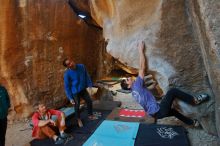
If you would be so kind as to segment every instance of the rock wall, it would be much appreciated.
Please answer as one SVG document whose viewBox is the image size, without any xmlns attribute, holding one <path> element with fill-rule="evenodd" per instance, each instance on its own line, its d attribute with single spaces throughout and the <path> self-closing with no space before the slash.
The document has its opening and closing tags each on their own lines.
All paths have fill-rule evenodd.
<svg viewBox="0 0 220 146">
<path fill-rule="evenodd" d="M 147 0 L 140 0 L 136 1 L 128 0 L 119 0 L 121 1 L 108 0 L 98 1 L 94 0 L 90 0 L 91 7 L 90 7 L 92 16 L 103 29 L 103 33 L 106 40 L 108 41 L 107 50 L 113 57 L 119 60 L 126 65 L 130 67 L 138 68 L 139 62 L 137 47 L 137 42 L 143 39 L 147 47 L 146 50 L 148 72 L 152 73 L 165 93 L 170 87 L 176 87 L 193 94 L 197 94 L 201 92 L 205 92 L 210 94 L 213 97 L 212 90 L 209 83 L 209 70 L 204 63 L 204 55 L 201 44 L 194 29 L 194 18 L 191 13 L 192 4 L 187 0 Z M 183 111 L 187 114 L 192 114 L 194 119 L 195 118 L 199 119 L 205 129 L 206 130 L 211 133 L 216 133 L 214 115 L 214 99 L 212 98 L 208 103 L 195 107 L 180 103 Z"/>
<path fill-rule="evenodd" d="M 137 2 L 125 0 L 127 1 L 121 1 L 111 1 L 112 3 L 108 6 L 109 1 L 101 1 L 104 3 L 96 3 L 96 1 L 91 1 L 92 5 L 91 8 L 93 16 L 102 27 L 103 25 L 104 36 L 108 41 L 107 50 L 112 56 L 131 67 L 138 68 L 138 51 L 136 51 L 138 40 L 144 40 L 147 46 L 146 53 L 148 63 L 149 71 L 154 73 L 164 91 L 165 91 L 169 88 L 170 84 L 183 87 L 197 91 L 207 89 L 206 74 L 203 64 L 200 49 L 198 43 L 193 35 L 191 24 L 186 11 L 185 0 L 172 1 L 149 0 L 146 4 L 146 0 L 141 0 Z M 192 62 L 193 64 L 189 66 Z M 102 18 L 102 21 L 99 19 Z"/>
<path fill-rule="evenodd" d="M 218 29 L 220 26 L 220 1 L 216 0 L 204 1 L 206 0 L 200 0 L 192 1 L 194 0 L 189 0 L 190 7 L 189 8 L 192 19 L 194 31 L 196 35 L 202 51 L 203 61 L 204 62 L 208 77 L 215 99 L 215 112 L 216 126 L 218 133 L 219 137 L 220 135 L 220 128 L 218 123 L 220 122 L 220 97 L 219 99 L 220 91 L 220 86 L 219 88 L 220 80 L 220 30 Z"/>
<path fill-rule="evenodd" d="M 66 99 L 63 86 L 63 77 L 64 67 L 62 66 L 62 62 L 65 57 L 69 56 L 74 58 L 76 62 L 85 64 L 89 71 L 90 75 L 94 78 L 101 74 L 98 69 L 100 69 L 99 64 L 100 64 L 99 55 L 100 50 L 104 47 L 104 43 L 101 30 L 88 26 L 84 21 L 76 16 L 66 1 L 56 0 L 19 0 L 17 1 L 7 0 L 1 2 L 0 9 L 0 77 L 1 75 L 0 83 L 4 85 L 8 90 L 12 105 L 12 110 L 8 119 L 12 120 L 27 117 L 33 110 L 33 105 L 38 101 L 46 101 L 47 105 L 54 108 L 63 104 Z"/>
</svg>

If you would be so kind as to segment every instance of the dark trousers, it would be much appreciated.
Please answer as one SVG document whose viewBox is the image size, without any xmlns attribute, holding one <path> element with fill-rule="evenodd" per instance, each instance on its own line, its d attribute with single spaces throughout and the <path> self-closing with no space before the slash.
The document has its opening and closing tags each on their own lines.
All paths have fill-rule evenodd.
<svg viewBox="0 0 220 146">
<path fill-rule="evenodd" d="M 3 118 L 5 119 L 0 119 L 0 146 L 5 146 L 5 138 L 7 126 L 7 118 Z"/>
<path fill-rule="evenodd" d="M 186 124 L 191 125 L 193 124 L 193 120 L 189 118 L 186 117 L 177 111 L 176 109 L 172 108 L 173 100 L 176 98 L 189 104 L 194 104 L 194 98 L 193 96 L 182 91 L 178 89 L 174 88 L 170 90 L 169 90 L 165 96 L 162 100 L 160 104 L 160 109 L 155 115 L 157 119 L 160 119 L 165 117 L 174 116 Z"/>
<path fill-rule="evenodd" d="M 76 118 L 80 118 L 80 113 L 79 109 L 80 105 L 80 100 L 81 98 L 84 99 L 87 105 L 88 114 L 89 116 L 93 114 L 92 100 L 91 99 L 89 94 L 85 88 L 84 90 L 80 91 L 74 99 L 75 104 L 74 109 L 75 107 L 75 114 Z"/>
</svg>

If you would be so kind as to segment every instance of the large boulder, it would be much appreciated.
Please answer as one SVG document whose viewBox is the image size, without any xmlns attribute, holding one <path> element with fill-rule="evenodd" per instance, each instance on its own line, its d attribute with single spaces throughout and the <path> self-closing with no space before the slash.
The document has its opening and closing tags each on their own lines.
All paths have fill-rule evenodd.
<svg viewBox="0 0 220 146">
<path fill-rule="evenodd" d="M 180 103 L 183 111 L 187 114 L 199 119 L 203 124 L 204 128 L 209 132 L 216 133 L 214 123 L 213 114 L 214 110 L 213 97 L 218 95 L 217 88 L 216 86 L 210 86 L 210 80 L 213 85 L 220 84 L 219 80 L 213 80 L 219 73 L 219 65 L 217 69 L 210 71 L 213 62 L 219 62 L 219 57 L 215 58 L 208 55 L 210 60 L 207 61 L 206 53 L 204 55 L 203 45 L 199 40 L 199 35 L 195 30 L 194 25 L 195 25 L 193 13 L 201 18 L 197 12 L 194 12 L 194 7 L 198 8 L 198 4 L 193 5 L 190 3 L 194 3 L 197 1 L 185 0 L 140 0 L 136 1 L 130 0 L 122 0 L 118 1 L 112 0 L 104 0 L 100 1 L 94 0 L 90 0 L 90 7 L 92 16 L 101 27 L 103 27 L 103 35 L 108 43 L 107 48 L 107 52 L 125 65 L 135 68 L 139 68 L 139 57 L 137 49 L 137 45 L 142 39 L 146 45 L 146 52 L 148 71 L 149 73 L 153 74 L 165 94 L 167 90 L 172 87 L 176 87 L 192 94 L 196 94 L 203 92 L 209 93 L 212 99 L 208 102 L 199 106 L 189 106 L 183 103 Z M 207 6 L 211 8 L 216 1 L 210 2 L 203 0 L 198 0 L 199 5 L 203 4 L 203 9 L 197 10 L 203 14 L 204 14 Z M 216 5 L 216 10 L 212 11 L 210 15 L 214 17 L 214 13 L 218 14 Z M 206 47 L 207 51 L 211 51 L 211 47 Z M 215 91 L 213 96 L 212 88 L 214 87 Z M 219 19 L 218 19 L 212 23 L 217 23 Z M 214 71 L 216 75 L 209 73 Z M 199 19 L 202 24 L 204 20 Z M 217 55 L 218 51 L 212 53 Z M 206 120 L 211 122 L 202 122 Z M 216 113 L 220 114 L 217 109 Z M 209 28 L 204 29 L 209 31 Z M 201 30 L 204 28 L 197 28 Z"/>
<path fill-rule="evenodd" d="M 207 73 L 208 79 L 211 87 L 214 94 L 215 100 L 214 98 L 213 104 L 213 106 L 215 102 L 215 113 L 214 111 L 212 115 L 209 115 L 210 118 L 211 116 L 215 117 L 216 129 L 217 127 L 218 134 L 220 137 L 220 128 L 218 124 L 220 121 L 220 97 L 219 99 L 220 91 L 220 55 L 220 29 L 216 29 L 220 27 L 220 14 L 219 16 L 220 11 L 219 6 L 220 8 L 220 1 L 218 0 L 212 0 L 208 1 L 204 0 L 189 0 L 189 5 L 192 7 L 189 7 L 190 13 L 192 17 L 192 20 L 193 28 L 198 39 L 202 52 L 203 59 Z"/>
</svg>

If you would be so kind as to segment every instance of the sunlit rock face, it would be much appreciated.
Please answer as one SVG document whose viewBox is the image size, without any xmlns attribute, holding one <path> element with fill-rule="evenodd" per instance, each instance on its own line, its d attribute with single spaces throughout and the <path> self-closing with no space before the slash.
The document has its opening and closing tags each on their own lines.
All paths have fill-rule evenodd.
<svg viewBox="0 0 220 146">
<path fill-rule="evenodd" d="M 215 0 L 209 3 L 202 0 L 198 0 L 198 2 L 190 0 L 140 0 L 136 1 L 130 0 L 104 0 L 100 1 L 96 0 L 90 0 L 90 7 L 92 16 L 101 27 L 103 27 L 103 35 L 108 43 L 107 48 L 107 52 L 127 66 L 137 68 L 139 67 L 139 57 L 137 47 L 138 42 L 144 40 L 146 47 L 146 51 L 145 53 L 147 58 L 148 72 L 153 74 L 157 80 L 164 93 L 171 87 L 176 87 L 191 93 L 197 94 L 201 92 L 208 92 L 212 97 L 208 103 L 195 107 L 180 103 L 184 113 L 193 114 L 195 118 L 199 118 L 207 131 L 216 133 L 214 123 L 214 103 L 213 105 L 214 95 L 218 97 L 217 90 L 211 90 L 212 88 L 217 89 L 217 86 L 210 86 L 208 82 L 212 81 L 214 85 L 219 84 L 219 81 L 209 80 L 212 78 L 217 76 L 215 74 L 211 76 L 209 69 L 213 69 L 213 67 L 210 68 L 211 64 L 216 62 L 219 58 L 213 58 L 210 54 L 205 54 L 203 48 L 202 50 L 203 45 L 200 40 L 198 32 L 195 29 L 203 30 L 203 28 L 198 28 L 195 24 L 195 17 L 193 13 L 200 18 L 197 19 L 201 24 L 203 20 L 199 13 L 205 14 L 204 19 L 207 19 L 206 8 L 210 8 L 214 7 Z M 207 13 L 215 18 L 214 13 L 218 14 L 217 10 L 217 6 L 215 6 L 216 10 Z M 208 53 L 211 51 L 211 47 L 206 47 Z M 218 69 L 215 69 L 215 73 L 219 75 Z M 209 56 L 210 61 L 207 61 L 206 55 Z M 199 7 L 196 12 L 194 7 Z M 204 29 L 210 32 L 209 28 Z M 217 55 L 219 52 L 212 52 Z M 219 19 L 212 23 L 217 23 Z M 218 36 L 219 32 L 215 34 Z"/>
<path fill-rule="evenodd" d="M 199 46 L 193 35 L 192 29 L 189 17 L 187 13 L 187 8 L 184 0 L 176 1 L 172 1 L 150 0 L 146 2 L 145 0 L 134 1 L 130 0 L 111 1 L 99 1 L 91 0 L 91 8 L 93 17 L 97 20 L 98 24 L 103 27 L 104 35 L 105 39 L 108 40 L 107 51 L 114 57 L 118 59 L 125 64 L 132 67 L 137 68 L 139 67 L 138 58 L 137 43 L 142 40 L 146 43 L 146 53 L 148 64 L 148 70 L 154 74 L 163 90 L 166 92 L 170 85 L 183 87 L 189 89 L 198 90 L 206 90 L 207 86 L 207 83 L 205 79 L 206 73 L 203 64 Z"/>
<path fill-rule="evenodd" d="M 81 19 L 76 16 L 66 1 L 58 0 L 25 0 L 9 1 L 2 1 L 0 7 L 0 74 L 1 78 L 0 82 L 7 88 L 10 95 L 13 110 L 10 117 L 12 119 L 27 117 L 33 110 L 33 105 L 39 101 L 45 101 L 47 105 L 54 108 L 63 104 L 66 98 L 65 96 L 63 84 L 63 76 L 64 68 L 62 65 L 62 60 L 68 56 L 74 58 L 76 62 L 85 64 L 91 76 L 94 78 L 99 75 L 98 69 L 99 61 L 99 49 L 103 47 L 102 31 L 95 29 L 97 28 L 90 27 Z"/>
</svg>

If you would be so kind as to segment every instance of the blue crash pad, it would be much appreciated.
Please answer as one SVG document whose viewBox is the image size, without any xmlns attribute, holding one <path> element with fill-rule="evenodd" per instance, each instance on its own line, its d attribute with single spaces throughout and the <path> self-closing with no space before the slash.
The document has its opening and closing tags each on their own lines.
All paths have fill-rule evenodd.
<svg viewBox="0 0 220 146">
<path fill-rule="evenodd" d="M 65 116 L 66 118 L 75 113 L 75 111 L 74 107 L 64 107 L 58 110 L 61 111 L 65 114 Z M 55 121 L 57 120 L 57 116 L 56 115 L 52 115 L 51 118 L 54 122 Z"/>
<path fill-rule="evenodd" d="M 115 136 L 113 137 L 126 138 L 136 138 L 137 132 L 139 127 L 139 123 L 137 122 L 128 122 L 114 121 L 106 120 L 101 123 L 101 124 L 96 130 L 94 134 L 99 135 L 103 135 L 108 137 Z"/>
<path fill-rule="evenodd" d="M 75 111 L 74 107 L 65 107 L 58 110 L 62 111 L 65 115 L 65 117 L 69 117 L 71 115 L 75 113 Z"/>
<path fill-rule="evenodd" d="M 111 145 L 118 146 L 123 146 L 121 145 L 128 146 L 133 146 L 135 141 L 134 140 L 136 137 L 139 126 L 139 123 L 135 122 L 129 122 L 113 121 L 105 120 L 96 130 L 90 138 L 85 142 L 83 146 L 89 146 L 93 145 L 102 146 L 113 146 Z"/>
<path fill-rule="evenodd" d="M 94 134 L 82 145 L 85 146 L 134 146 L 135 142 L 135 140 L 133 139 L 128 139 L 126 138 L 122 139 L 118 137 L 109 137 L 98 135 L 94 135 Z"/>
</svg>

